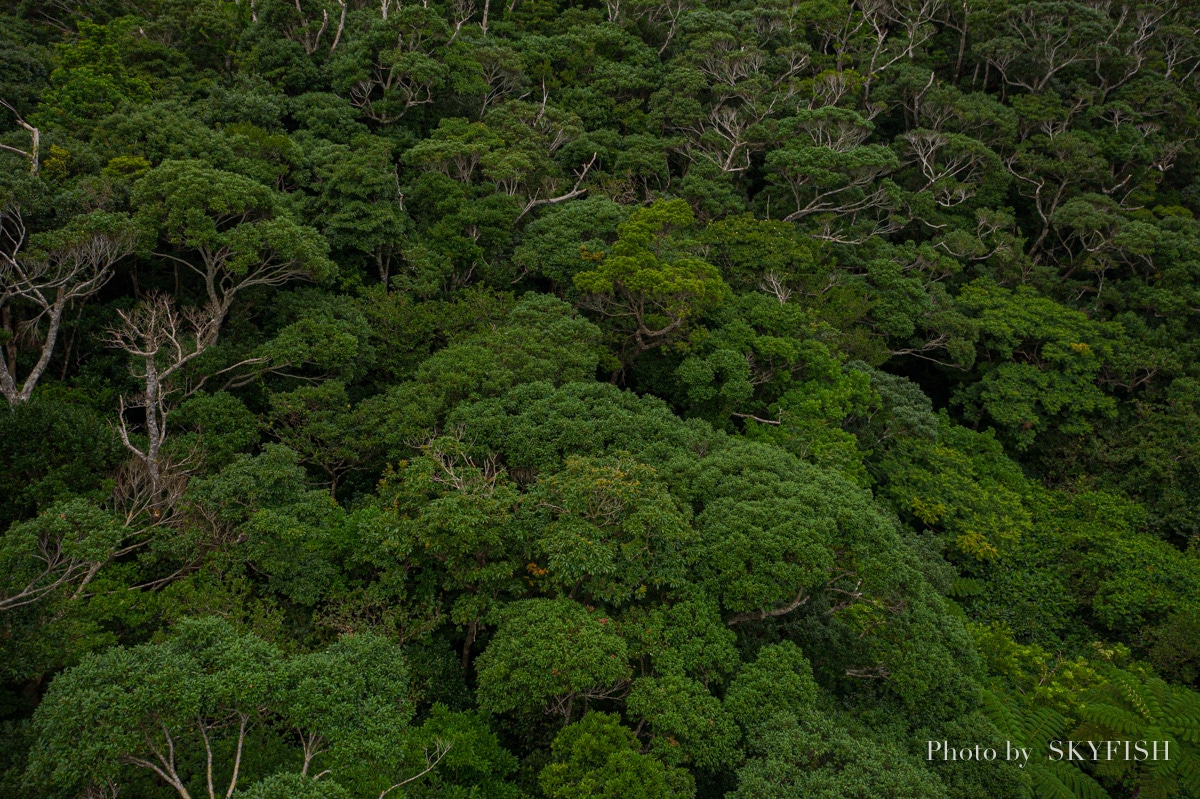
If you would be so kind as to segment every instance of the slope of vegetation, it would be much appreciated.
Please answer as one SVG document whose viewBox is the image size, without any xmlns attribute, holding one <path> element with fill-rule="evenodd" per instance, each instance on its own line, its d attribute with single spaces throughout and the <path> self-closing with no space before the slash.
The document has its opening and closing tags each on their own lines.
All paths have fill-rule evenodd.
<svg viewBox="0 0 1200 799">
<path fill-rule="evenodd" d="M 1195 4 L 1136 0 L 11 0 L 0 8 L 0 718 L 0 796 L 115 798 L 836 799 L 1144 799 L 1200 796 L 1200 40 Z M 1169 740 L 1170 762 L 1052 763 L 1047 743 L 1065 738 Z M 929 741 L 1035 751 L 1030 764 L 927 759 Z"/>
</svg>

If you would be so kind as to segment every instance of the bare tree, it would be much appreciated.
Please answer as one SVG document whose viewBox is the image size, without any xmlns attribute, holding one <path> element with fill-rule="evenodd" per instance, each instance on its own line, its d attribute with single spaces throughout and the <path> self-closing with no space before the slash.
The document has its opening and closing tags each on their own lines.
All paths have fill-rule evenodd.
<svg viewBox="0 0 1200 799">
<path fill-rule="evenodd" d="M 118 311 L 123 323 L 108 331 L 107 342 L 111 347 L 122 350 L 134 358 L 133 372 L 145 389 L 133 398 L 121 396 L 118 433 L 124 446 L 145 466 L 149 474 L 151 496 L 159 500 L 165 487 L 161 449 L 167 435 L 167 421 L 170 411 L 169 397 L 180 389 L 172 380 L 190 362 L 205 351 L 215 340 L 218 321 L 215 307 L 177 311 L 170 296 L 155 294 L 129 312 Z M 142 408 L 145 415 L 144 427 L 147 443 L 140 448 L 131 438 L 126 412 L 129 408 Z"/>
<path fill-rule="evenodd" d="M 775 272 L 770 270 L 761 280 L 759 284 L 759 289 L 765 293 L 775 297 L 780 304 L 786 304 L 790 298 L 792 293 L 791 289 L 786 285 L 786 281 Z"/>
<path fill-rule="evenodd" d="M 113 264 L 134 250 L 135 236 L 128 226 L 90 231 L 81 229 L 56 236 L 52 246 L 42 252 L 28 253 L 29 234 L 19 205 L 11 204 L 0 209 L 0 324 L 6 334 L 4 357 L 0 358 L 0 391 L 11 405 L 28 401 L 37 383 L 49 364 L 60 329 L 64 311 L 71 302 L 85 299 L 98 291 L 111 278 Z M 19 381 L 16 355 L 18 339 L 23 336 L 37 342 L 39 357 L 23 381 Z M 30 320 L 14 320 L 13 309 L 16 304 L 32 305 L 36 313 Z M 46 331 L 41 334 L 43 321 Z"/>
</svg>

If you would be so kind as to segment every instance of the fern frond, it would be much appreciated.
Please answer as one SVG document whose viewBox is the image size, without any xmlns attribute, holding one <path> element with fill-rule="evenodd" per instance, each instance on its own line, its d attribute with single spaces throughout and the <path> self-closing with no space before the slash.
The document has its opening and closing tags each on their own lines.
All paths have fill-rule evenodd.
<svg viewBox="0 0 1200 799">
<path fill-rule="evenodd" d="M 982 692 L 982 708 L 984 713 L 1001 734 L 1011 740 L 1020 740 L 1018 719 L 1012 708 L 997 694 L 985 688 Z"/>
<path fill-rule="evenodd" d="M 1184 741 L 1196 743 L 1200 742 L 1200 702 L 1191 691 L 1178 691 L 1164 704 L 1164 712 L 1162 720 L 1163 725 Z"/>
<path fill-rule="evenodd" d="M 1114 671 L 1108 683 L 1088 692 L 1079 712 L 1082 722 L 1072 733 L 1072 737 L 1081 740 L 1128 738 L 1146 741 L 1169 741 L 1170 760 L 1149 760 L 1137 762 L 1100 762 L 1095 765 L 1097 775 L 1118 777 L 1131 770 L 1136 773 L 1138 799 L 1200 797 L 1200 753 L 1195 744 L 1200 742 L 1200 694 L 1185 688 L 1173 686 L 1158 678 L 1142 679 L 1130 672 Z"/>
<path fill-rule="evenodd" d="M 1173 799 L 1176 795 L 1174 780 L 1166 779 L 1151 778 L 1142 780 L 1139 784 L 1139 791 L 1138 795 L 1139 799 Z"/>
<path fill-rule="evenodd" d="M 999 731 L 1008 738 L 1027 746 L 1042 744 L 1061 735 L 1066 726 L 1066 719 L 1051 707 L 1027 711 L 1007 702 L 1004 697 L 995 692 L 984 690 L 983 695 L 983 710 Z"/>
<path fill-rule="evenodd" d="M 1177 765 L 1178 778 L 1181 786 L 1192 796 L 1200 796 L 1200 760 L 1194 757 L 1185 757 L 1180 760 Z"/>
<path fill-rule="evenodd" d="M 1041 744 L 1060 736 L 1066 726 L 1066 719 L 1056 711 L 1050 708 L 1044 708 L 1037 711 L 1032 712 L 1024 718 L 1023 731 L 1025 736 L 1024 740 L 1028 745 Z"/>
<path fill-rule="evenodd" d="M 1107 792 L 1091 777 L 1072 764 L 1061 761 L 1049 761 L 1029 764 L 1033 769 L 1030 773 L 1030 779 L 1038 799 L 1109 799 Z"/>
<path fill-rule="evenodd" d="M 1136 714 L 1112 705 L 1096 702 L 1081 705 L 1079 711 L 1080 717 L 1084 720 L 1116 732 L 1122 735 L 1132 735 L 1143 729 L 1145 721 Z"/>
<path fill-rule="evenodd" d="M 1112 693 L 1119 697 L 1145 719 L 1150 719 L 1154 717 L 1152 702 L 1152 687 L 1141 683 L 1132 675 L 1122 672 L 1118 672 L 1111 677 L 1111 683 L 1104 688 L 1110 688 Z"/>
<path fill-rule="evenodd" d="M 980 595 L 984 592 L 985 588 L 983 582 L 977 579 L 959 577 L 952 581 L 949 588 L 948 595 L 954 597 L 968 597 Z"/>
<path fill-rule="evenodd" d="M 1163 719 L 1164 725 L 1182 740 L 1194 743 L 1200 743 L 1200 717 L 1186 716 L 1175 716 Z"/>
</svg>

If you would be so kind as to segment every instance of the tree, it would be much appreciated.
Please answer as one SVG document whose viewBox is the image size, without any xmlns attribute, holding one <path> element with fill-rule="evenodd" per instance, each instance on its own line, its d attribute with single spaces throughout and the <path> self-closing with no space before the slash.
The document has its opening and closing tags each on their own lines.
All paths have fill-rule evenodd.
<svg viewBox="0 0 1200 799">
<path fill-rule="evenodd" d="M 1011 4 L 983 4 L 979 16 L 988 21 L 994 38 L 984 40 L 976 47 L 979 54 L 998 71 L 1006 83 L 1038 94 L 1060 73 L 1090 58 L 1099 44 L 1105 41 L 1105 20 L 1100 12 L 1084 4 L 1069 2 L 1039 2 L 1035 0 Z"/>
<path fill-rule="evenodd" d="M 0 390 L 11 405 L 28 402 L 51 360 L 59 334 L 65 310 L 72 302 L 81 302 L 98 292 L 111 277 L 113 264 L 133 251 L 135 242 L 134 231 L 126 216 L 99 212 L 76 217 L 67 226 L 51 232 L 31 235 L 27 229 L 19 202 L 9 196 L 0 208 L 0 321 L 4 338 L 4 357 L 0 357 Z M 38 346 L 38 357 L 22 382 L 18 374 L 17 343 L 22 338 L 37 339 L 43 320 L 46 328 Z M 28 305 L 36 314 L 23 322 L 13 316 L 14 308 Z"/>
<path fill-rule="evenodd" d="M 224 621 L 209 619 L 184 622 L 169 642 L 130 648 L 114 648 L 88 659 L 56 680 L 35 721 L 39 739 L 31 755 L 30 780 L 35 784 L 81 787 L 118 780 L 125 766 L 148 770 L 186 799 L 198 782 L 209 799 L 220 795 L 232 796 L 237 786 L 248 734 L 255 724 L 262 723 L 277 683 L 278 650 L 255 637 L 239 634 Z M 200 771 L 188 771 L 198 747 Z M 217 760 L 217 754 L 228 755 L 228 760 Z"/>
<path fill-rule="evenodd" d="M 542 788 L 551 799 L 580 799 L 587 797 L 646 799 L 686 799 L 694 795 L 695 789 L 689 774 L 681 769 L 664 766 L 652 757 L 639 753 L 635 737 L 631 731 L 621 726 L 617 717 L 610 714 L 592 712 L 576 723 L 566 727 L 556 737 L 552 745 L 554 761 L 543 769 L 538 778 Z"/>
<path fill-rule="evenodd" d="M 531 511 L 525 515 L 536 531 L 532 547 L 539 558 L 545 558 L 543 579 L 568 595 L 617 606 L 647 596 L 651 591 L 682 587 L 687 582 L 688 545 L 696 539 L 685 513 L 671 496 L 653 469 L 627 458 L 601 459 L 568 458 L 562 471 L 541 476 L 529 495 Z"/>
<path fill-rule="evenodd" d="M 369 119 L 385 124 L 399 120 L 415 108 L 432 103 L 442 90 L 450 72 L 445 61 L 453 36 L 447 22 L 432 9 L 415 6 L 398 6 L 393 14 L 383 13 L 379 19 L 370 19 L 366 31 L 350 40 L 337 52 L 330 65 L 334 78 L 334 87 L 351 101 Z"/>
<path fill-rule="evenodd" d="M 115 553 L 126 534 L 124 527 L 116 517 L 80 499 L 71 499 L 54 504 L 35 519 L 13 525 L 0 539 L 0 563 L 5 580 L 0 585 L 0 611 L 7 611 L 42 600 L 64 588 L 75 588 L 76 596 Z"/>
<path fill-rule="evenodd" d="M 309 203 L 316 213 L 319 226 L 334 251 L 349 251 L 361 253 L 371 260 L 381 283 L 388 285 L 408 224 L 390 143 L 376 137 L 358 136 L 349 145 L 335 144 L 319 140 L 310 149 L 314 172 L 310 179 L 316 195 Z"/>
<path fill-rule="evenodd" d="M 272 429 L 282 442 L 298 453 L 304 461 L 320 469 L 328 478 L 331 497 L 336 497 L 339 482 L 372 454 L 372 441 L 362 428 L 361 414 L 354 413 L 342 383 L 332 380 L 317 385 L 303 386 L 291 392 L 271 396 Z"/>
<path fill-rule="evenodd" d="M 736 799 L 755 797 L 770 799 L 798 796 L 832 799 L 849 796 L 886 796 L 908 799 L 935 799 L 948 796 L 946 790 L 934 773 L 917 765 L 907 753 L 892 743 L 865 739 L 854 731 L 839 727 L 836 721 L 817 712 L 810 711 L 799 716 L 788 713 L 778 714 L 772 723 L 761 728 L 751 743 L 760 754 L 738 772 L 738 789 L 730 795 Z"/>
<path fill-rule="evenodd" d="M 165 252 L 162 256 L 200 275 L 211 309 L 214 342 L 237 295 L 253 287 L 276 287 L 296 279 L 324 280 L 335 275 L 336 267 L 327 258 L 328 245 L 316 230 L 293 221 L 276 193 L 248 178 L 214 168 L 198 161 L 166 161 L 143 177 L 135 186 L 133 200 L 139 208 L 138 221 L 149 231 L 184 254 L 194 251 L 199 263 Z"/>
<path fill-rule="evenodd" d="M 518 795 L 515 785 L 507 781 L 519 765 L 517 759 L 502 747 L 488 714 L 478 711 L 452 712 L 439 703 L 433 705 L 426 721 L 413 732 L 406 759 L 413 764 L 405 774 L 415 770 L 417 764 L 428 763 L 440 752 L 442 756 L 435 769 L 422 776 L 424 782 L 406 790 L 419 796 L 469 796 L 473 793 L 488 796 L 508 797 Z"/>
<path fill-rule="evenodd" d="M 414 710 L 408 699 L 408 677 L 403 654 L 395 644 L 379 636 L 367 634 L 344 637 L 323 651 L 294 656 L 286 661 L 280 670 L 282 721 L 299 739 L 303 756 L 300 775 L 317 778 L 330 773 L 334 778 L 358 776 L 389 761 L 402 743 Z"/>
<path fill-rule="evenodd" d="M 127 766 L 152 772 L 183 799 L 197 795 L 232 797 L 237 789 L 248 748 L 277 721 L 300 735 L 304 768 L 327 747 L 333 766 L 383 760 L 402 737 L 411 714 L 403 657 L 393 643 L 371 636 L 347 638 L 319 654 L 286 658 L 276 647 L 217 618 L 184 620 L 164 643 L 114 648 L 90 657 L 55 680 L 34 721 L 37 742 L 30 758 L 29 784 L 77 788 L 119 782 Z"/>
<path fill-rule="evenodd" d="M 856 113 L 838 108 L 824 108 L 800 114 L 786 122 L 791 136 L 785 145 L 768 153 L 766 163 L 774 180 L 791 195 L 784 221 L 804 220 L 810 217 L 825 221 L 820 228 L 820 237 L 843 242 L 863 241 L 867 233 L 887 230 L 886 214 L 894 204 L 886 177 L 899 167 L 899 158 L 884 145 L 866 143 L 872 125 Z M 840 232 L 834 228 L 832 219 L 847 219 Z"/>
<path fill-rule="evenodd" d="M 714 267 L 692 254 L 696 244 L 682 237 L 694 222 L 694 215 L 684 200 L 659 201 L 648 208 L 639 209 L 618 227 L 618 238 L 607 255 L 600 257 L 596 268 L 576 274 L 574 280 L 576 287 L 587 294 L 583 304 L 609 322 L 620 367 L 612 372 L 615 381 L 641 353 L 678 341 L 687 335 L 689 323 L 722 301 L 730 291 Z"/>
<path fill-rule="evenodd" d="M 462 427 L 461 420 L 450 421 L 447 416 L 454 407 L 466 401 L 502 396 L 516 386 L 529 383 L 560 385 L 583 381 L 597 369 L 600 331 L 563 302 L 550 296 L 529 294 L 513 306 L 505 319 L 494 317 L 482 326 L 471 320 L 468 332 L 454 337 L 454 342 L 423 360 L 410 381 L 392 386 L 386 393 L 364 401 L 365 412 L 388 447 L 388 457 L 406 457 L 414 451 L 413 443 L 426 443 L 432 431 Z M 476 312 L 470 305 L 454 310 Z"/>
<path fill-rule="evenodd" d="M 744 425 L 748 435 L 782 445 L 807 460 L 840 469 L 862 481 L 857 443 L 843 427 L 849 418 L 864 413 L 872 400 L 866 374 L 844 368 L 834 350 L 813 334 L 813 319 L 798 302 L 783 302 L 762 292 L 739 296 L 710 315 L 711 332 L 682 361 L 674 373 L 681 393 L 686 392 L 679 404 L 729 430 L 733 421 Z M 791 292 L 781 277 L 777 289 Z"/>
<path fill-rule="evenodd" d="M 716 605 L 710 598 L 698 600 L 683 600 L 667 604 L 654 604 L 647 607 L 633 606 L 624 611 L 619 620 L 619 631 L 628 643 L 632 660 L 642 675 L 687 676 L 709 689 L 726 683 L 730 675 L 741 666 L 741 658 L 735 648 L 737 636 L 724 622 Z"/>
<path fill-rule="evenodd" d="M 973 406 L 977 415 L 984 411 L 1004 429 L 1021 449 L 1029 447 L 1037 436 L 1053 426 L 1070 435 L 1091 432 L 1091 416 L 1113 415 L 1116 402 L 1096 384 L 1104 361 L 1111 358 L 1122 331 L 1119 325 L 1091 320 L 1082 312 L 1069 309 L 1024 287 L 1014 292 L 982 281 L 963 288 L 958 303 L 975 317 L 986 356 L 978 360 L 980 379 L 959 391 L 957 401 Z"/>
<path fill-rule="evenodd" d="M 7 528 L 9 524 L 31 518 L 58 501 L 77 497 L 102 502 L 107 493 L 106 478 L 123 458 L 122 449 L 107 421 L 97 411 L 72 403 L 45 397 L 34 397 L 31 401 L 14 407 L 0 417 L 0 440 L 11 442 L 38 442 L 38 447 L 0 448 L 0 515 L 0 528 Z"/>
<path fill-rule="evenodd" d="M 728 624 L 743 624 L 789 615 L 828 590 L 836 594 L 850 589 L 845 601 L 860 599 L 863 573 L 845 560 L 877 536 L 875 515 L 849 485 L 830 473 L 807 465 L 777 449 L 761 444 L 738 442 L 696 463 L 692 479 L 693 489 L 703 506 L 695 519 L 701 535 L 695 572 L 726 610 Z"/>
<path fill-rule="evenodd" d="M 510 604 L 503 612 L 494 638 L 476 663 L 479 678 L 478 699 L 482 707 L 493 712 L 545 709 L 569 722 L 573 716 L 576 700 L 591 700 L 619 695 L 626 686 L 630 672 L 625 641 L 614 632 L 612 620 L 598 611 L 590 611 L 570 599 L 530 599 Z"/>
<path fill-rule="evenodd" d="M 779 713 L 789 713 L 802 716 L 813 706 L 817 697 L 817 687 L 813 679 L 811 666 L 801 650 L 790 641 L 763 647 L 754 661 L 743 665 L 731 684 L 724 700 L 725 709 L 749 735 L 758 734 Z"/>
<path fill-rule="evenodd" d="M 526 226 L 522 241 L 514 250 L 513 261 L 522 271 L 551 281 L 558 292 L 567 293 L 569 299 L 575 291 L 573 280 L 576 273 L 587 270 L 589 262 L 579 256 L 585 250 L 590 253 L 604 252 L 616 238 L 618 225 L 628 216 L 628 209 L 604 197 L 590 197 L 574 202 L 553 206 Z"/>
<path fill-rule="evenodd" d="M 937 440 L 903 441 L 884 461 L 887 478 L 885 492 L 903 513 L 910 513 L 926 526 L 946 534 L 956 549 L 974 559 L 988 560 L 1000 557 L 1000 552 L 1030 530 L 1034 520 L 1028 503 L 1032 490 L 1025 477 L 1003 454 L 1003 448 L 994 436 L 951 427 L 943 421 Z"/>
<path fill-rule="evenodd" d="M 462 671 L 468 670 L 472 646 L 484 624 L 493 616 L 512 592 L 517 579 L 523 541 L 513 512 L 519 502 L 517 489 L 493 456 L 478 456 L 466 445 L 461 429 L 431 440 L 422 449 L 422 456 L 394 479 L 394 504 L 404 529 L 410 530 L 429 556 L 443 564 L 439 576 L 443 587 L 457 595 L 450 612 L 451 620 L 466 627 L 461 658 Z"/>
<path fill-rule="evenodd" d="M 685 676 L 643 677 L 634 682 L 627 703 L 628 715 L 647 721 L 650 734 L 650 751 L 667 765 L 690 766 L 707 771 L 714 771 L 731 766 L 739 759 L 738 743 L 740 731 L 723 705 L 700 684 Z"/>
</svg>

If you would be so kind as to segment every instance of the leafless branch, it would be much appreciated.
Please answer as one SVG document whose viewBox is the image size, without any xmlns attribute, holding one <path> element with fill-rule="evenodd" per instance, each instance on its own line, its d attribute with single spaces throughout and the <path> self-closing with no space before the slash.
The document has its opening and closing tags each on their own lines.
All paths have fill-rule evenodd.
<svg viewBox="0 0 1200 799">
<path fill-rule="evenodd" d="M 583 181 L 597 159 L 599 153 L 594 153 L 592 157 L 577 174 L 575 184 L 571 190 L 557 197 L 542 199 L 530 199 L 517 219 L 521 219 L 531 210 L 535 207 L 546 204 L 555 204 L 567 201 L 586 193 L 587 189 L 582 186 Z"/>
<path fill-rule="evenodd" d="M 117 311 L 123 323 L 108 331 L 107 344 L 132 356 L 132 372 L 144 386 L 144 391 L 133 398 L 121 396 L 117 431 L 124 447 L 146 466 L 150 477 L 150 490 L 156 506 L 162 502 L 164 482 L 161 448 L 167 436 L 167 419 L 170 412 L 169 397 L 178 390 L 171 378 L 209 347 L 215 338 L 218 310 L 214 307 L 177 311 L 171 297 L 155 293 L 131 311 Z M 133 443 L 125 413 L 128 407 L 142 408 L 145 415 L 145 433 L 148 439 L 144 449 Z"/>
<path fill-rule="evenodd" d="M 762 279 L 759 284 L 759 289 L 775 297 L 781 305 L 786 304 L 790 298 L 792 293 L 791 289 L 787 286 L 785 281 L 779 275 L 774 272 L 768 272 Z"/>
<path fill-rule="evenodd" d="M 426 748 L 425 753 L 426 766 L 422 771 L 415 775 L 395 784 L 381 792 L 378 799 L 383 799 L 394 790 L 412 782 L 424 776 L 435 768 L 452 748 L 452 743 L 436 738 L 434 742 L 434 747 L 432 751 Z"/>
<path fill-rule="evenodd" d="M 749 414 L 739 413 L 735 412 L 730 414 L 735 417 L 749 419 L 764 424 L 775 425 L 777 426 L 782 424 L 782 419 L 768 419 Z"/>
<path fill-rule="evenodd" d="M 730 626 L 751 621 L 760 621 L 770 617 L 776 617 L 788 614 L 807 603 L 811 597 L 802 588 L 792 601 L 783 606 L 769 610 L 764 610 L 734 614 L 725 622 Z"/>
<path fill-rule="evenodd" d="M 28 132 L 31 136 L 31 145 L 29 150 L 25 151 L 6 145 L 0 145 L 4 149 L 24 156 L 30 160 L 30 172 L 36 176 L 39 171 L 40 130 L 29 124 L 11 104 L 0 98 L 0 105 L 9 110 L 15 116 L 17 124 Z"/>
<path fill-rule="evenodd" d="M 33 307 L 36 316 L 25 322 L 28 331 L 45 322 L 46 331 L 41 340 L 39 357 L 22 383 L 18 384 L 15 358 L 0 358 L 0 391 L 11 405 L 27 402 L 49 363 L 59 334 L 64 311 L 71 302 L 84 300 L 99 290 L 111 278 L 113 265 L 134 249 L 133 231 L 99 232 L 79 235 L 44 252 L 29 255 L 26 251 L 29 237 L 19 205 L 10 205 L 0 209 L 0 307 L 9 335 L 15 337 L 19 332 L 12 321 L 11 307 L 19 303 Z"/>
</svg>

